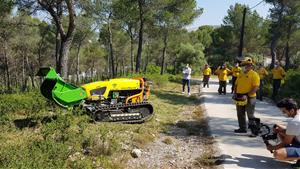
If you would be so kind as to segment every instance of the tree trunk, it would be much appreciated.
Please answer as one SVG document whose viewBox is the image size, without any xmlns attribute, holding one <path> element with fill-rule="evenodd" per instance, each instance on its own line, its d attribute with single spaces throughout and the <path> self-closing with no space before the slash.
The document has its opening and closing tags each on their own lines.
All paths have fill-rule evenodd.
<svg viewBox="0 0 300 169">
<path fill-rule="evenodd" d="M 125 74 L 125 56 L 123 54 L 122 59 L 122 76 L 126 75 Z"/>
<path fill-rule="evenodd" d="M 119 68 L 118 70 L 119 66 L 119 64 L 120 63 L 116 62 L 115 70 L 115 74 L 118 75 L 118 74 Z"/>
<path fill-rule="evenodd" d="M 7 43 L 4 39 L 4 59 L 5 65 L 4 65 L 6 73 L 7 81 L 5 82 L 7 82 L 6 86 L 8 91 L 11 91 L 10 75 L 9 68 L 9 63 L 7 53 Z"/>
<path fill-rule="evenodd" d="M 108 77 L 111 77 L 110 66 L 110 57 L 111 56 L 107 55 L 107 69 Z"/>
<path fill-rule="evenodd" d="M 138 0 L 139 12 L 139 17 L 140 23 L 139 34 L 138 49 L 136 59 L 136 73 L 139 73 L 140 72 L 141 60 L 142 51 L 143 43 L 144 22 L 144 18 L 143 14 L 144 14 L 143 12 L 144 0 Z"/>
<path fill-rule="evenodd" d="M 163 75 L 165 70 L 164 71 L 165 67 L 165 61 L 166 53 L 168 36 L 168 32 L 165 33 L 163 38 L 165 38 L 163 40 L 164 44 L 162 56 L 161 69 L 161 75 Z"/>
<path fill-rule="evenodd" d="M 272 38 L 270 49 L 271 51 L 271 58 L 272 56 L 271 60 L 272 58 L 270 68 L 273 69 L 274 67 L 275 62 L 277 58 L 276 57 L 276 49 L 278 38 L 275 34 L 276 37 Z"/>
<path fill-rule="evenodd" d="M 94 75 L 94 68 L 95 64 L 93 59 L 92 63 L 91 72 L 91 79 L 93 79 Z"/>
<path fill-rule="evenodd" d="M 134 48 L 134 36 L 132 31 L 132 27 L 131 24 L 128 24 L 127 34 L 128 32 L 130 39 L 130 70 L 132 74 L 134 71 L 134 50 L 133 52 Z"/>
<path fill-rule="evenodd" d="M 44 42 L 43 44 L 45 36 L 46 33 L 44 31 L 44 35 L 43 33 L 41 41 L 39 44 L 38 49 L 38 67 L 41 67 L 42 65 L 41 57 L 42 53 L 42 49 Z"/>
<path fill-rule="evenodd" d="M 74 36 L 66 38 L 63 38 L 61 41 L 60 53 L 58 62 L 59 61 L 58 65 L 59 65 L 57 69 L 58 73 L 60 73 L 61 77 L 64 77 L 62 78 L 67 79 L 68 77 L 68 65 L 69 51 L 72 43 L 73 37 Z"/>
<path fill-rule="evenodd" d="M 58 28 L 57 27 L 55 38 L 55 44 L 56 42 L 55 51 L 55 58 L 56 70 L 60 69 L 59 68 L 59 56 L 61 45 L 61 40 Z"/>
<path fill-rule="evenodd" d="M 177 72 L 176 65 L 177 59 L 175 57 L 173 64 L 173 69 L 174 67 L 173 72 L 174 76 Z"/>
<path fill-rule="evenodd" d="M 33 88 L 35 88 L 35 81 L 34 76 L 30 76 L 32 87 Z"/>
<path fill-rule="evenodd" d="M 277 58 L 276 57 L 276 49 L 278 41 L 281 35 L 279 34 L 281 34 L 280 30 L 279 30 L 282 24 L 282 18 L 284 7 L 284 5 L 282 1 L 281 2 L 280 6 L 281 5 L 279 14 L 278 18 L 278 22 L 276 26 L 276 31 L 272 33 L 273 35 L 270 47 L 272 60 L 271 63 L 270 67 L 271 69 L 274 68 L 274 65 Z"/>
<path fill-rule="evenodd" d="M 73 1 L 74 0 L 58 1 L 57 0 L 56 7 L 57 10 L 55 10 L 53 4 L 43 0 L 38 0 L 38 2 L 41 6 L 43 8 L 49 12 L 52 17 L 56 27 L 58 33 L 56 35 L 57 41 L 59 37 L 60 43 L 56 44 L 60 44 L 59 49 L 59 51 L 57 46 L 56 50 L 60 52 L 59 53 L 57 66 L 56 68 L 58 73 L 60 73 L 63 78 L 67 78 L 68 74 L 68 60 L 69 50 L 71 46 L 76 26 L 75 23 L 76 14 L 75 11 L 75 5 Z M 68 29 L 66 32 L 62 21 L 62 15 L 63 9 L 68 9 L 64 12 L 68 12 Z M 66 7 L 62 6 L 64 1 L 66 3 Z"/>
<path fill-rule="evenodd" d="M 134 40 L 132 34 L 130 37 L 130 54 L 131 68 L 131 73 L 135 72 L 134 71 L 134 55 L 133 51 L 134 47 Z"/>
<path fill-rule="evenodd" d="M 26 89 L 27 81 L 25 80 L 26 78 L 25 71 L 26 73 L 25 62 L 25 57 L 23 54 L 22 59 L 22 77 L 21 75 L 22 79 L 22 91 L 24 92 Z"/>
<path fill-rule="evenodd" d="M 79 83 L 79 76 L 80 72 L 79 68 L 80 62 L 80 54 L 81 44 L 82 46 L 81 42 L 82 41 L 80 41 L 77 47 L 77 51 L 76 62 L 76 83 Z"/>
<path fill-rule="evenodd" d="M 144 72 L 147 72 L 147 68 L 149 63 L 150 53 L 150 47 L 149 46 L 151 45 L 147 45 L 147 51 L 145 63 Z"/>
<path fill-rule="evenodd" d="M 111 69 L 112 77 L 115 77 L 116 76 L 115 71 L 114 57 L 113 48 L 113 44 L 112 40 L 113 41 L 112 37 L 112 33 L 111 28 L 110 21 L 108 21 L 108 25 L 109 39 L 109 49 L 110 57 L 111 65 Z"/>
<path fill-rule="evenodd" d="M 33 64 L 29 62 L 29 59 L 27 55 L 26 60 L 27 68 L 28 72 L 28 76 L 29 76 L 31 80 L 32 88 L 35 88 L 34 75 L 35 77 L 34 65 Z"/>
<path fill-rule="evenodd" d="M 289 49 L 289 45 L 290 37 L 292 30 L 291 31 L 292 27 L 291 23 L 289 23 L 287 33 L 287 38 L 285 50 L 285 62 L 286 60 L 285 65 L 285 70 L 288 70 L 290 66 L 290 62 Z"/>
</svg>

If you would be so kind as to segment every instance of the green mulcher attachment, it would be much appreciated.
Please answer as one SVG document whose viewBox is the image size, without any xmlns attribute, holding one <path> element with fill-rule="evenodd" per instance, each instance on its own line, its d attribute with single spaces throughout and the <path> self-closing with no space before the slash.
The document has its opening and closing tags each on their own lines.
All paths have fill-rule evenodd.
<svg viewBox="0 0 300 169">
<path fill-rule="evenodd" d="M 65 108 L 70 108 L 81 103 L 87 98 L 87 95 L 84 89 L 80 87 L 78 87 L 69 83 L 66 83 L 56 72 L 52 67 L 43 67 L 45 68 L 40 68 L 36 76 L 40 76 L 44 77 L 44 80 L 40 88 L 42 95 L 50 100 L 54 101 L 59 105 Z"/>
</svg>

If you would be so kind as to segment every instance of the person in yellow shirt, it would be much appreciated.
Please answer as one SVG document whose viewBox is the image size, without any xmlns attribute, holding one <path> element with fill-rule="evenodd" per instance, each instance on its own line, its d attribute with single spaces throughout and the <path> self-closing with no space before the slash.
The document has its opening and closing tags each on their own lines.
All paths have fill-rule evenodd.
<svg viewBox="0 0 300 169">
<path fill-rule="evenodd" d="M 274 68 L 272 69 L 273 81 L 273 89 L 272 98 L 275 99 L 275 97 L 276 97 L 281 86 L 281 80 L 283 80 L 285 76 L 285 72 L 283 68 L 280 65 L 278 61 L 275 64 Z"/>
<path fill-rule="evenodd" d="M 234 91 L 233 99 L 236 100 L 243 100 L 241 101 L 245 104 L 238 104 L 238 102 L 236 102 L 237 117 L 238 119 L 239 129 L 234 130 L 235 133 L 244 134 L 248 133 L 247 132 L 246 121 L 245 113 L 247 112 L 248 120 L 250 123 L 250 120 L 254 120 L 255 118 L 254 114 L 255 110 L 256 98 L 256 91 L 258 90 L 260 83 L 260 78 L 258 74 L 253 70 L 253 63 L 251 58 L 247 57 L 241 59 L 241 62 L 242 70 L 236 81 Z M 252 136 L 257 136 L 252 133 L 251 137 Z"/>
<path fill-rule="evenodd" d="M 231 93 L 233 93 L 236 80 L 239 75 L 241 71 L 241 67 L 240 69 L 239 64 L 237 61 L 236 65 L 232 68 L 232 84 Z"/>
<path fill-rule="evenodd" d="M 263 99 L 263 92 L 264 78 L 269 74 L 267 70 L 266 70 L 262 64 L 259 64 L 258 66 L 257 73 L 259 74 L 260 80 L 260 84 L 259 89 L 257 93 L 257 100 L 258 98 L 261 102 Z"/>
<path fill-rule="evenodd" d="M 203 72 L 203 87 L 207 86 L 208 89 L 209 87 L 209 82 L 210 76 L 212 72 L 212 71 L 208 64 L 205 64 L 204 68 L 202 72 Z"/>
<path fill-rule="evenodd" d="M 231 72 L 227 67 L 226 64 L 224 64 L 220 67 L 218 67 L 215 73 L 217 76 L 218 74 L 219 84 L 218 92 L 221 96 L 222 92 L 225 96 L 226 94 L 226 88 L 227 84 L 228 76 Z"/>
</svg>

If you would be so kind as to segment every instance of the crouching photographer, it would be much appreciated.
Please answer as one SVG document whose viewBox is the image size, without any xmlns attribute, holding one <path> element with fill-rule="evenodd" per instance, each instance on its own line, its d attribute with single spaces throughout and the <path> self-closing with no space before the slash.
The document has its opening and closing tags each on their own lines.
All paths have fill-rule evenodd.
<svg viewBox="0 0 300 169">
<path fill-rule="evenodd" d="M 283 114 L 287 117 L 293 118 L 292 120 L 288 121 L 287 126 L 279 125 L 281 124 L 276 124 L 273 129 L 273 132 L 277 134 L 281 141 L 282 142 L 277 145 L 267 145 L 267 149 L 272 152 L 273 152 L 274 158 L 281 160 L 292 161 L 297 160 L 296 164 L 292 164 L 292 167 L 300 167 L 300 113 L 297 112 L 298 108 L 297 102 L 292 99 L 284 99 L 277 103 L 277 105 L 281 110 Z"/>
</svg>

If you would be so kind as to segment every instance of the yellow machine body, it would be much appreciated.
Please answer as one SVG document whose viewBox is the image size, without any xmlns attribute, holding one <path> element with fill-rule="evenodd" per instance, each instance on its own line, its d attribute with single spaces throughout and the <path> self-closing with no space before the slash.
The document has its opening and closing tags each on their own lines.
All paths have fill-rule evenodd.
<svg viewBox="0 0 300 169">
<path fill-rule="evenodd" d="M 134 103 L 141 102 L 145 99 L 148 99 L 149 93 L 148 95 L 148 90 L 147 86 L 144 85 L 144 82 L 142 78 L 137 79 L 121 78 L 116 78 L 118 79 L 113 79 L 105 81 L 99 81 L 86 84 L 82 86 L 81 87 L 86 91 L 88 100 L 96 101 L 98 100 L 110 98 L 117 98 L 124 95 L 124 92 L 127 92 L 126 103 L 131 102 L 129 103 Z"/>
</svg>

